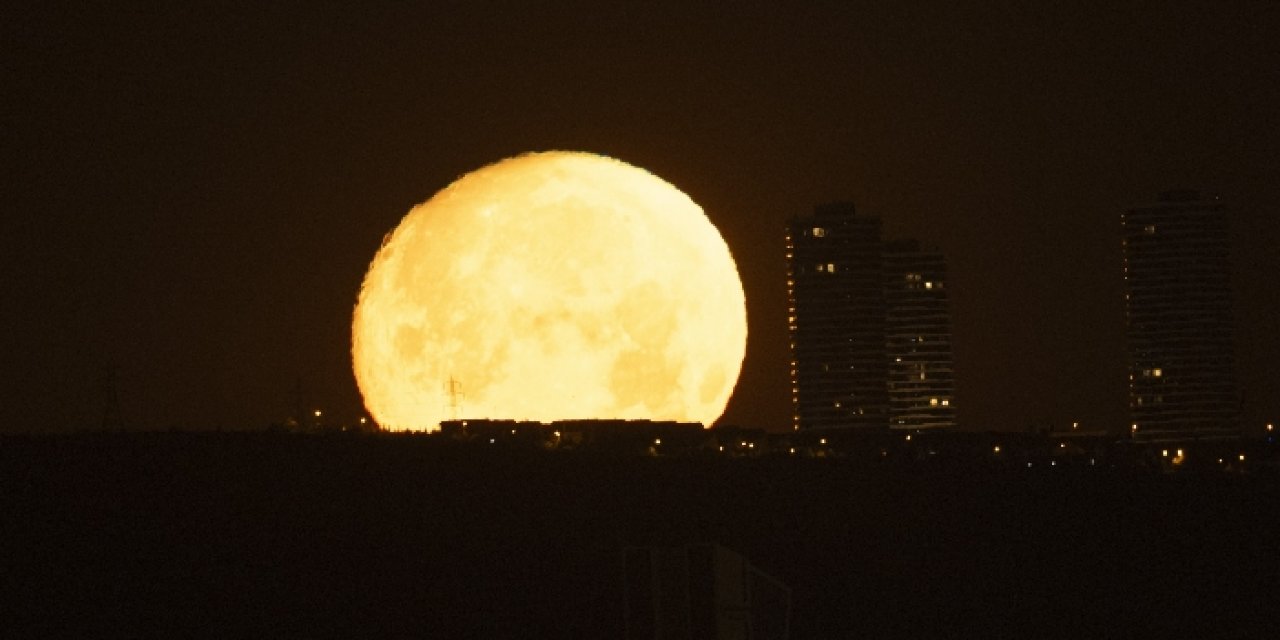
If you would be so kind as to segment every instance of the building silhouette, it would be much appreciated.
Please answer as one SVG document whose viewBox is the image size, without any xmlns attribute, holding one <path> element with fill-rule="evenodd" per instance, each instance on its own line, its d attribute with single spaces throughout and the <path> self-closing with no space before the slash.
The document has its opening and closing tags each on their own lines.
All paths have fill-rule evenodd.
<svg viewBox="0 0 1280 640">
<path fill-rule="evenodd" d="M 834 203 L 816 207 L 813 215 L 792 218 L 787 227 L 786 244 L 793 422 L 793 428 L 847 427 L 880 429 L 889 426 L 888 367 L 885 343 L 885 307 L 881 223 L 877 217 L 858 216 L 852 203 Z"/>
<path fill-rule="evenodd" d="M 793 428 L 923 429 L 955 426 L 954 378 L 944 258 L 939 252 L 922 251 L 916 241 L 883 242 L 879 218 L 858 215 L 850 202 L 816 206 L 814 214 L 790 219 L 786 237 Z"/>
<path fill-rule="evenodd" d="M 954 375 L 945 260 L 940 252 L 921 250 L 918 242 L 911 239 L 887 243 L 884 252 L 886 319 L 886 343 L 888 359 L 888 390 L 891 427 L 897 429 L 949 428 L 955 426 Z"/>
<path fill-rule="evenodd" d="M 1232 338 L 1233 327 L 1226 208 L 1217 198 L 1206 198 L 1193 191 L 1172 191 L 1161 194 L 1158 203 L 1131 209 L 1123 215 L 1124 259 L 1131 429 L 1135 436 L 1155 437 L 1161 434 L 1233 435 L 1239 433 L 1239 398 L 1235 380 Z"/>
<path fill-rule="evenodd" d="M 791 593 L 788 587 L 752 565 L 740 555 L 715 543 L 672 547 L 633 547 L 625 550 L 623 576 L 625 637 L 629 640 L 693 640 L 707 638 L 730 640 L 784 640 L 789 637 Z"/>
</svg>

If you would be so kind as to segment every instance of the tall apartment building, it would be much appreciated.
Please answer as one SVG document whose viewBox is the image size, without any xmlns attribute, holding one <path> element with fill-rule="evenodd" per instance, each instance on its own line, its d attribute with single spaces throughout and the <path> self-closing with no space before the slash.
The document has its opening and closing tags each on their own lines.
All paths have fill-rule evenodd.
<svg viewBox="0 0 1280 640">
<path fill-rule="evenodd" d="M 788 303 L 794 428 L 916 429 L 954 426 L 954 388 L 944 265 L 941 254 L 921 251 L 914 242 L 884 244 L 879 218 L 857 215 L 851 203 L 835 203 L 817 207 L 812 215 L 792 218 L 787 229 Z"/>
<path fill-rule="evenodd" d="M 881 223 L 878 218 L 856 215 L 852 203 L 834 203 L 817 207 L 812 215 L 790 219 L 787 232 L 788 310 L 791 356 L 793 428 L 841 427 L 879 429 L 889 426 L 889 401 L 886 383 L 888 372 L 885 344 L 885 309 Z"/>
<path fill-rule="evenodd" d="M 1165 433 L 1233 434 L 1239 431 L 1239 399 L 1234 372 L 1232 303 L 1229 282 L 1230 267 L 1225 206 L 1215 198 L 1205 198 L 1195 191 L 1164 192 L 1156 204 L 1134 208 L 1123 214 L 1124 252 L 1131 428 L 1137 436 Z"/>
<path fill-rule="evenodd" d="M 897 429 L 947 428 L 955 426 L 954 375 L 945 261 L 941 252 L 922 251 L 915 240 L 889 242 L 884 249 L 886 316 L 886 344 L 888 360 L 888 393 L 890 404 L 890 427 Z"/>
</svg>

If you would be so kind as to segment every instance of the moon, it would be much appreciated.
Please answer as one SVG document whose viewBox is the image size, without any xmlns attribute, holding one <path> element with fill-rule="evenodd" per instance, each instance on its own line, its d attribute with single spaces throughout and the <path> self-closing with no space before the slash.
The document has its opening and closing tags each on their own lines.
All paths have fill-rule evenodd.
<svg viewBox="0 0 1280 640">
<path fill-rule="evenodd" d="M 553 151 L 513 157 L 470 172 L 409 212 L 375 255 L 357 298 L 352 329 L 353 371 L 368 412 L 381 427 L 392 430 L 435 431 L 443 420 L 473 418 L 549 421 L 576 419 L 639 419 L 699 422 L 708 427 L 722 415 L 742 369 L 747 333 L 744 290 L 728 246 L 698 205 L 675 187 L 651 173 L 618 160 L 589 153 Z"/>
</svg>

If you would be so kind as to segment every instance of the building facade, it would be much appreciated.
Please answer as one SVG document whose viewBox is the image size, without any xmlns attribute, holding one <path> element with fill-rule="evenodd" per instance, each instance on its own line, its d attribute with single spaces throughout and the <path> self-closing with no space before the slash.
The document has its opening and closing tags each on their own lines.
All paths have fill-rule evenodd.
<svg viewBox="0 0 1280 640">
<path fill-rule="evenodd" d="M 881 223 L 878 218 L 856 215 L 852 203 L 835 203 L 817 207 L 812 215 L 792 218 L 787 225 L 786 245 L 793 428 L 852 428 L 883 429 L 889 426 L 888 370 L 885 343 L 885 307 Z"/>
<path fill-rule="evenodd" d="M 912 430 L 954 427 L 956 423 L 950 317 L 946 285 L 947 277 L 944 256 L 937 251 L 923 251 L 915 240 L 886 243 L 884 251 L 886 318 L 885 324 L 888 365 L 888 396 L 891 428 Z"/>
<path fill-rule="evenodd" d="M 1232 308 L 1226 208 L 1217 198 L 1205 198 L 1193 191 L 1175 191 L 1162 194 L 1156 204 L 1131 209 L 1122 216 L 1123 234 L 1131 429 L 1135 435 L 1182 434 L 1235 434 L 1239 432 L 1239 399 L 1234 372 Z"/>
</svg>

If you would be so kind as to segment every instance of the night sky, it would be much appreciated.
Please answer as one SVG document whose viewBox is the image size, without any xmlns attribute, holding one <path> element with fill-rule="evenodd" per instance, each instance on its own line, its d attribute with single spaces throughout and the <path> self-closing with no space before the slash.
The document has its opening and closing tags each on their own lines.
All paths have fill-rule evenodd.
<svg viewBox="0 0 1280 640">
<path fill-rule="evenodd" d="M 408 210 L 469 170 L 525 151 L 564 149 L 603 153 L 651 170 L 692 196 L 721 231 L 738 261 L 747 296 L 750 335 L 743 375 L 722 422 L 781 429 L 789 424 L 783 222 L 821 202 L 852 199 L 862 212 L 882 217 L 890 237 L 913 236 L 949 256 L 959 417 L 965 429 L 1022 429 L 1033 423 L 1120 429 L 1126 420 L 1120 213 L 1174 187 L 1218 193 L 1231 206 L 1239 371 L 1247 427 L 1280 418 L 1276 324 L 1280 193 L 1280 4 L 1210 1 L 1109 3 L 896 3 L 818 2 L 789 5 L 624 6 L 599 2 L 423 3 L 415 7 L 318 6 L 314 3 L 223 3 L 191 9 L 187 3 L 10 3 L 0 10 L 0 264 L 3 268 L 0 431 L 91 429 L 102 424 L 106 372 L 114 371 L 123 424 L 139 428 L 259 428 L 290 416 L 300 386 L 304 403 L 342 418 L 362 411 L 350 366 L 350 322 L 360 282 L 378 246 Z"/>
</svg>

